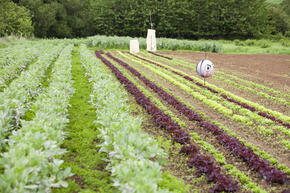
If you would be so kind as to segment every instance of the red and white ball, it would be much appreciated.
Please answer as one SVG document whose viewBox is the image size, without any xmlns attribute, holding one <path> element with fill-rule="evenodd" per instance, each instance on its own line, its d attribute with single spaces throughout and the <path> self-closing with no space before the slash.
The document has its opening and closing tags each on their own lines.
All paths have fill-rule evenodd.
<svg viewBox="0 0 290 193">
<path fill-rule="evenodd" d="M 214 64 L 209 60 L 202 60 L 197 64 L 196 69 L 197 73 L 201 76 L 205 78 L 207 78 L 211 76 L 214 72 Z"/>
</svg>

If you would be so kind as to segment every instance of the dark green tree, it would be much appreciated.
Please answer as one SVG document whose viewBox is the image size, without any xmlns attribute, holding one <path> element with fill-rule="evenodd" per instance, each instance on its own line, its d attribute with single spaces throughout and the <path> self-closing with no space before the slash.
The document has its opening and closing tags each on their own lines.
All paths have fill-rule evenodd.
<svg viewBox="0 0 290 193">
<path fill-rule="evenodd" d="M 24 7 L 20 6 L 9 0 L 0 0 L 0 35 L 2 36 L 6 34 L 8 35 L 12 34 L 29 36 L 33 35 L 33 28 L 30 14 L 29 10 Z"/>
<path fill-rule="evenodd" d="M 193 0 L 195 7 L 194 9 L 195 11 L 194 21 L 195 25 L 194 30 L 198 36 L 202 37 L 223 38 L 259 38 L 262 34 L 270 32 L 267 25 L 267 21 L 269 16 L 269 11 L 266 6 L 265 0 L 254 0 L 250 1 L 246 0 Z"/>
<path fill-rule="evenodd" d="M 289 17 L 290 15 L 290 0 L 283 0 L 281 4 L 281 8 Z"/>
</svg>

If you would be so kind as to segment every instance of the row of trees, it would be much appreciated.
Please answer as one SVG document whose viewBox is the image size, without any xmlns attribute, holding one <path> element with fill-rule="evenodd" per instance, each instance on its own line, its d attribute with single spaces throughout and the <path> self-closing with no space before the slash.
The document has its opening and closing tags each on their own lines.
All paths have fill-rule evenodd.
<svg viewBox="0 0 290 193">
<path fill-rule="evenodd" d="M 31 34 L 34 27 L 34 34 L 38 37 L 83 37 L 98 34 L 109 35 L 132 36 L 145 36 L 148 28 L 150 27 L 150 14 L 152 17 L 152 21 L 159 37 L 185 38 L 189 39 L 206 38 L 259 38 L 268 35 L 282 34 L 286 36 L 289 29 L 289 10 L 290 0 L 284 0 L 282 4 L 276 6 L 267 4 L 266 0 L 177 0 L 68 0 L 12 0 L 0 0 L 1 4 L 0 13 L 0 33 L 20 31 L 27 34 Z M 5 8 L 1 8 L 3 3 L 9 7 L 13 7 L 14 13 Z M 9 19 L 6 22 L 7 14 Z"/>
</svg>

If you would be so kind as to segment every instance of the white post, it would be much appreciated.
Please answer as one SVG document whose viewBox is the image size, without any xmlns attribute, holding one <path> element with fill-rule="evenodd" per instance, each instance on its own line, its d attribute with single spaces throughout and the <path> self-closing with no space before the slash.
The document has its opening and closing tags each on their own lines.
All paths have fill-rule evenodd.
<svg viewBox="0 0 290 193">
<path fill-rule="evenodd" d="M 155 52 L 157 50 L 156 41 L 155 30 L 149 29 L 148 29 L 146 42 L 147 44 L 147 51 L 150 51 Z"/>
<path fill-rule="evenodd" d="M 130 40 L 130 53 L 139 53 L 139 44 L 138 40 Z"/>
</svg>

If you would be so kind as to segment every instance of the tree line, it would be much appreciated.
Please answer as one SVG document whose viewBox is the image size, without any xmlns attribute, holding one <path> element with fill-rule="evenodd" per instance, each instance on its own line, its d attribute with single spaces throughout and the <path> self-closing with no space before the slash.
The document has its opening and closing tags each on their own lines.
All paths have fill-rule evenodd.
<svg viewBox="0 0 290 193">
<path fill-rule="evenodd" d="M 266 0 L 156 0 L 0 0 L 0 35 L 11 34 L 20 34 L 44 38 L 48 37 L 67 38 L 92 36 L 97 34 L 106 35 L 131 36 L 134 37 L 146 36 L 147 30 L 150 26 L 150 14 L 152 19 L 153 28 L 157 30 L 157 36 L 162 37 L 192 39 L 208 38 L 217 39 L 231 39 L 262 38 L 269 37 L 277 35 L 290 36 L 290 15 L 289 10 L 290 4 L 290 0 L 284 0 L 280 5 L 268 4 Z"/>
</svg>

